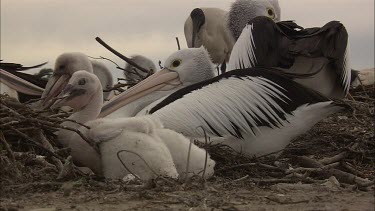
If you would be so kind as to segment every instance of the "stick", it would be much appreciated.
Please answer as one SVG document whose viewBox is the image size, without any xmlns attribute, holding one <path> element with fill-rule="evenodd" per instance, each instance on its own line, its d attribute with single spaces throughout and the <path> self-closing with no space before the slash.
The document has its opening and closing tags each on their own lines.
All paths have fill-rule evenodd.
<svg viewBox="0 0 375 211">
<path fill-rule="evenodd" d="M 44 132 L 40 129 L 38 130 L 37 131 L 37 136 L 42 144 L 42 146 L 51 151 L 51 152 L 55 152 L 54 148 L 52 146 L 43 133 Z M 62 171 L 63 167 L 62 161 L 56 158 L 57 157 L 52 157 L 51 159 L 54 164 L 59 171 Z"/>
<path fill-rule="evenodd" d="M 177 47 L 178 45 L 178 50 L 181 50 L 180 43 L 179 44 L 179 39 L 180 38 L 176 37 Z"/>
<path fill-rule="evenodd" d="M 185 182 L 186 184 L 188 180 L 189 167 L 190 163 L 190 158 L 191 150 L 192 142 L 190 141 L 188 152 L 187 163 L 185 173 L 186 173 Z"/>
<path fill-rule="evenodd" d="M 125 56 L 121 54 L 117 51 L 115 50 L 103 41 L 101 38 L 97 37 L 95 38 L 97 42 L 98 42 L 102 45 L 107 49 L 113 53 L 117 56 L 125 61 L 131 65 L 135 67 L 145 73 L 148 73 L 149 71 L 141 67 L 137 64 Z"/>
<path fill-rule="evenodd" d="M 4 147 L 8 154 L 8 156 L 11 160 L 11 161 L 15 162 L 15 158 L 13 152 L 10 147 L 6 140 L 2 131 L 0 131 L 0 139 L 4 146 Z"/>
</svg>

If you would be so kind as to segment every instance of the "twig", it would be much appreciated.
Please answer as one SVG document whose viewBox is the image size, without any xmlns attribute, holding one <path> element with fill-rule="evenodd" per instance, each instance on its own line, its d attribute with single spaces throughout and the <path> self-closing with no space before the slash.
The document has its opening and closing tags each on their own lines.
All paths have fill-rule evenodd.
<svg viewBox="0 0 375 211">
<path fill-rule="evenodd" d="M 44 147 L 52 152 L 54 152 L 54 149 L 50 143 L 44 135 L 42 130 L 40 129 L 38 130 L 37 131 L 37 136 L 39 139 L 43 147 Z M 63 167 L 62 161 L 56 158 L 57 157 L 52 157 L 51 159 L 54 164 L 59 171 L 62 171 Z"/>
<path fill-rule="evenodd" d="M 158 64 L 159 64 L 160 69 L 161 69 L 165 68 L 160 64 L 163 63 L 159 60 Z"/>
<path fill-rule="evenodd" d="M 117 51 L 115 50 L 103 41 L 101 38 L 97 37 L 95 38 L 97 42 L 98 42 L 102 45 L 107 49 L 113 53 L 117 56 L 125 61 L 131 65 L 135 67 L 145 73 L 146 73 L 150 72 L 148 71 L 142 67 L 141 67 L 130 59 L 125 56 L 121 54 Z"/>
<path fill-rule="evenodd" d="M 302 167 L 294 169 L 288 170 L 285 171 L 286 174 L 296 173 L 307 172 L 314 173 L 321 172 L 325 170 L 338 167 L 341 164 L 337 162 L 335 163 L 324 166 L 320 168 L 306 168 Z"/>
<path fill-rule="evenodd" d="M 344 161 L 345 162 L 341 162 L 341 165 L 351 173 L 357 176 L 364 177 L 366 176 L 361 172 L 352 167 L 350 164 Z"/>
<path fill-rule="evenodd" d="M 63 167 L 60 169 L 59 174 L 57 178 L 57 180 L 62 180 L 67 177 L 73 173 L 73 161 L 72 156 L 68 156 L 68 157 L 65 161 Z"/>
<path fill-rule="evenodd" d="M 176 37 L 177 47 L 178 45 L 178 50 L 181 50 L 180 43 L 179 44 L 179 39 L 180 38 Z"/>
<path fill-rule="evenodd" d="M 185 179 L 185 183 L 187 183 L 189 176 L 188 178 L 189 168 L 190 162 L 191 148 L 193 143 L 190 141 L 189 147 L 188 150 L 187 163 L 185 171 L 186 176 Z"/>
<path fill-rule="evenodd" d="M 245 176 L 235 180 L 230 181 L 226 183 L 223 184 L 225 185 L 238 182 L 242 181 L 250 177 L 248 176 L 250 175 L 247 175 Z"/>
<path fill-rule="evenodd" d="M 202 175 L 203 180 L 205 181 L 205 175 L 207 166 L 208 158 L 208 152 L 209 151 L 205 150 L 205 160 L 204 167 Z M 204 132 L 205 140 L 205 144 L 207 147 L 208 139 L 210 137 L 208 137 L 206 132 L 202 126 L 202 128 Z"/>
<path fill-rule="evenodd" d="M 15 158 L 13 152 L 10 147 L 6 140 L 2 131 L 0 131 L 0 139 L 4 146 L 4 147 L 8 154 L 8 156 L 11 160 L 13 163 L 15 160 Z"/>
<path fill-rule="evenodd" d="M 62 160 L 62 158 L 53 152 L 48 149 L 47 149 L 38 143 L 36 142 L 25 134 L 23 133 L 11 126 L 6 126 L 8 127 L 19 135 L 24 138 L 30 142 L 34 145 L 48 153 L 61 160 Z"/>
<path fill-rule="evenodd" d="M 325 165 L 333 163 L 338 162 L 344 159 L 348 156 L 348 154 L 345 150 L 345 152 L 343 152 L 339 154 L 329 158 L 325 158 L 318 161 L 323 164 L 324 165 Z"/>
<path fill-rule="evenodd" d="M 218 172 L 230 170 L 238 168 L 253 166 L 257 166 L 272 170 L 283 171 L 285 171 L 277 167 L 265 164 L 259 163 L 242 163 L 244 164 L 240 164 L 233 166 L 227 167 L 216 170 L 216 172 Z"/>
</svg>

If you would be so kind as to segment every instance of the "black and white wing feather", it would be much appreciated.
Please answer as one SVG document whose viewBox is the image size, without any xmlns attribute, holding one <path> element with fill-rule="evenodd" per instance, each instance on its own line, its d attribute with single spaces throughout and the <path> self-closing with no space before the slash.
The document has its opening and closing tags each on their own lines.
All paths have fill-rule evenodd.
<svg viewBox="0 0 375 211">
<path fill-rule="evenodd" d="M 225 73 L 217 77 L 182 89 L 172 94 L 150 110 L 150 115 L 158 117 L 165 126 L 183 134 L 189 136 L 202 136 L 201 132 L 196 129 L 201 125 L 209 135 L 220 137 L 230 137 L 243 138 L 249 134 L 255 136 L 259 131 L 259 127 L 264 126 L 271 128 L 279 128 L 284 126 L 288 121 L 287 116 L 292 115 L 295 110 L 300 106 L 322 102 L 333 102 L 328 99 L 313 91 L 302 86 L 277 72 L 271 71 L 265 68 L 251 68 L 253 69 L 236 70 Z"/>
</svg>

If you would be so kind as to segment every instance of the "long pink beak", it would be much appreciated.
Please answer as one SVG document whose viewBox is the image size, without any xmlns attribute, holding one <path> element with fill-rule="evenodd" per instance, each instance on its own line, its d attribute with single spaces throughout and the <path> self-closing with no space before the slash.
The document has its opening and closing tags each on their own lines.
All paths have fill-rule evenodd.
<svg viewBox="0 0 375 211">
<path fill-rule="evenodd" d="M 99 116 L 99 118 L 105 117 L 113 112 L 126 105 L 138 99 L 151 93 L 156 91 L 161 90 L 165 91 L 170 90 L 182 84 L 180 80 L 177 72 L 174 72 L 167 69 L 162 69 L 161 71 L 157 72 L 126 91 L 117 96 L 110 101 L 104 105 Z"/>
<path fill-rule="evenodd" d="M 46 108 L 52 105 L 54 102 L 52 99 L 58 96 L 68 82 L 71 76 L 66 74 L 62 75 L 54 75 L 49 79 L 45 89 L 42 96 L 42 105 L 45 109 Z"/>
<path fill-rule="evenodd" d="M 41 88 L 33 84 L 6 71 L 2 69 L 0 69 L 0 81 L 11 88 L 19 92 L 29 95 L 38 96 L 42 95 L 42 94 L 44 90 Z"/>
</svg>

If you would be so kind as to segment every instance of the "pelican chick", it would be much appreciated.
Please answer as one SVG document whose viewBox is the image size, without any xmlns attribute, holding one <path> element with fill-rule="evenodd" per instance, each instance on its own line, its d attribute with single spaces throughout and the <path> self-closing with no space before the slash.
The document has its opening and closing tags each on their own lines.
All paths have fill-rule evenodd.
<svg viewBox="0 0 375 211">
<path fill-rule="evenodd" d="M 109 88 L 107 87 L 112 87 L 113 83 L 112 75 L 108 69 L 104 65 L 99 62 L 95 61 L 91 61 L 85 54 L 78 52 L 70 52 L 61 54 L 56 60 L 54 71 L 50 79 L 49 79 L 45 89 L 42 95 L 42 107 L 48 107 L 53 104 L 54 100 L 52 99 L 58 96 L 64 87 L 68 82 L 70 78 L 76 71 L 83 70 L 87 71 L 87 72 L 96 74 L 100 79 L 102 83 L 102 87 Z M 108 97 L 111 95 L 109 92 L 104 94 L 104 96 Z"/>
<path fill-rule="evenodd" d="M 131 83 L 137 83 L 141 81 L 147 77 L 155 73 L 156 71 L 156 67 L 152 60 L 148 58 L 141 55 L 134 55 L 129 59 L 131 60 L 135 63 L 147 70 L 150 71 L 146 73 L 131 65 L 127 63 L 126 63 L 124 72 L 124 76 L 127 81 Z"/>
<path fill-rule="evenodd" d="M 177 179 L 178 175 L 175 165 L 175 161 L 179 167 L 181 162 L 177 156 L 178 150 L 186 150 L 185 155 L 188 149 L 182 146 L 186 146 L 189 140 L 173 131 L 163 128 L 160 122 L 145 117 L 110 119 L 96 119 L 103 103 L 102 98 L 101 84 L 95 75 L 82 70 L 74 73 L 57 100 L 52 107 L 71 106 L 75 112 L 68 118 L 83 124 L 87 125 L 90 129 L 83 127 L 78 128 L 82 133 L 99 144 L 100 154 L 98 153 L 90 146 L 77 134 L 71 131 L 61 130 L 58 134 L 58 139 L 64 146 L 72 148 L 72 155 L 75 162 L 88 167 L 98 174 L 102 174 L 108 178 L 122 178 L 131 172 L 137 175 L 143 180 L 149 180 L 159 176 L 166 176 Z M 193 158 L 190 162 L 194 162 L 189 169 L 195 174 L 199 174 L 203 166 L 195 163 L 204 163 L 203 154 L 205 155 L 204 151 L 195 146 L 191 149 L 192 156 L 198 156 Z M 207 177 L 212 174 L 214 162 L 208 158 Z M 170 144 L 172 140 L 182 144 L 177 147 L 169 148 Z M 63 122 L 62 126 L 74 127 L 75 123 L 71 122 Z M 116 157 L 118 152 L 120 158 Z"/>
</svg>

